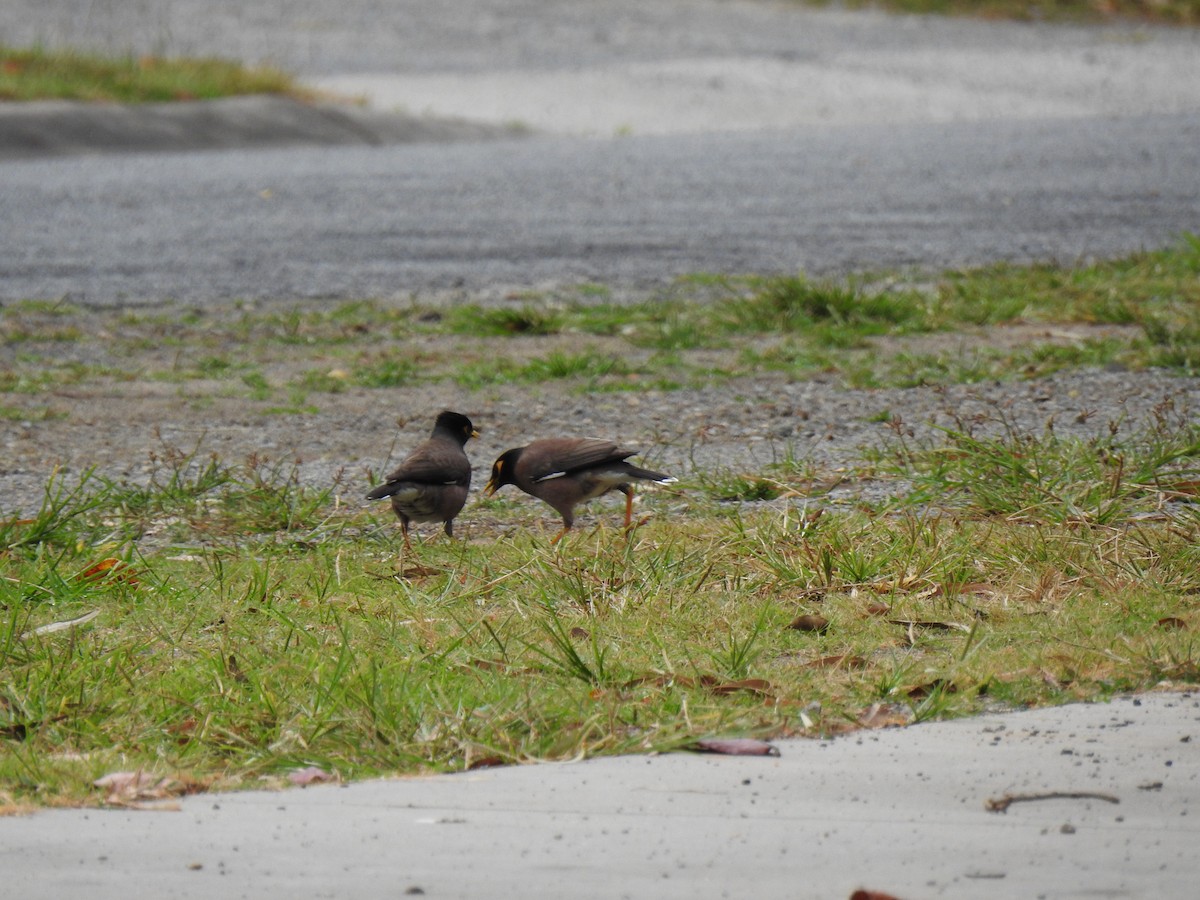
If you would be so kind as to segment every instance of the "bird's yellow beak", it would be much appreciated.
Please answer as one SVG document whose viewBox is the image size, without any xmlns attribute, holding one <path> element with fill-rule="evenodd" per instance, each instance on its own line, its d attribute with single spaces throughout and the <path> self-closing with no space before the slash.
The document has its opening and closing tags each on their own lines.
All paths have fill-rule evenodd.
<svg viewBox="0 0 1200 900">
<path fill-rule="evenodd" d="M 470 436 L 477 439 L 481 436 L 480 430 L 476 428 L 477 429 L 473 429 Z"/>
<path fill-rule="evenodd" d="M 483 495 L 491 497 L 498 490 L 498 486 L 493 478 L 487 483 L 483 489 Z"/>
</svg>

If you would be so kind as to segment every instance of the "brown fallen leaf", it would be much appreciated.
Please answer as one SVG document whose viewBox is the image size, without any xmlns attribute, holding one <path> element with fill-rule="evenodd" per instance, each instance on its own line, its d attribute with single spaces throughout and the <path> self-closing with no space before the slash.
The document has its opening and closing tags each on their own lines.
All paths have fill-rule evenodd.
<svg viewBox="0 0 1200 900">
<path fill-rule="evenodd" d="M 899 900 L 893 895 L 881 892 L 859 889 L 851 894 L 850 900 Z"/>
<path fill-rule="evenodd" d="M 937 678 L 923 684 L 917 685 L 909 689 L 905 694 L 911 699 L 919 700 L 927 698 L 930 695 L 939 690 L 944 694 L 952 694 L 957 692 L 957 688 L 952 682 L 942 678 Z"/>
<path fill-rule="evenodd" d="M 499 756 L 492 755 L 472 759 L 467 765 L 467 770 L 473 770 L 482 768 L 499 767 L 509 765 L 508 761 Z"/>
<path fill-rule="evenodd" d="M 699 752 L 727 755 L 780 756 L 780 751 L 775 746 L 762 740 L 746 738 L 715 739 L 701 739 L 685 746 L 684 749 Z"/>
<path fill-rule="evenodd" d="M 114 805 L 135 807 L 143 801 L 157 800 L 178 795 L 185 792 L 185 786 L 171 777 L 160 777 L 143 770 L 113 772 L 95 780 L 92 785 L 107 790 L 105 802 Z"/>
<path fill-rule="evenodd" d="M 418 564 L 406 567 L 397 572 L 397 577 L 407 580 L 430 577 L 443 574 L 443 570 L 436 568 Z"/>
<path fill-rule="evenodd" d="M 309 766 L 288 773 L 287 778 L 292 784 L 304 787 L 313 784 L 317 784 L 335 781 L 336 776 L 318 766 Z"/>
<path fill-rule="evenodd" d="M 721 695 L 734 693 L 742 691 L 763 695 L 769 694 L 773 689 L 772 685 L 764 679 L 746 679 L 738 681 L 723 683 L 710 687 L 712 693 Z"/>
<path fill-rule="evenodd" d="M 947 630 L 957 630 L 970 633 L 971 629 L 967 626 L 963 624 L 955 622 L 946 622 L 923 620 L 889 619 L 888 623 L 912 629 Z"/>
<path fill-rule="evenodd" d="M 957 592 L 961 594 L 967 594 L 983 596 L 989 596 L 997 594 L 998 590 L 994 585 L 984 582 L 972 582 L 957 586 Z"/>
<path fill-rule="evenodd" d="M 1196 480 L 1180 480 L 1164 486 L 1166 490 L 1176 494 L 1190 497 L 1200 494 L 1200 481 Z"/>
<path fill-rule="evenodd" d="M 139 582 L 136 572 L 132 567 L 120 560 L 113 558 L 106 558 L 88 567 L 75 576 L 78 581 L 96 582 L 107 580 L 124 583 L 135 587 Z"/>
<path fill-rule="evenodd" d="M 1160 619 L 1156 622 L 1158 626 L 1165 629 L 1170 629 L 1187 630 L 1187 624 L 1183 619 L 1173 616 L 1169 616 Z"/>
<path fill-rule="evenodd" d="M 819 615 L 813 614 L 803 614 L 794 619 L 786 628 L 805 632 L 824 633 L 829 629 L 829 621 L 825 618 Z"/>
<path fill-rule="evenodd" d="M 865 728 L 872 728 L 900 727 L 910 724 L 914 718 L 914 714 L 907 706 L 900 704 L 876 703 L 868 707 L 862 712 L 857 720 L 858 724 Z"/>
</svg>

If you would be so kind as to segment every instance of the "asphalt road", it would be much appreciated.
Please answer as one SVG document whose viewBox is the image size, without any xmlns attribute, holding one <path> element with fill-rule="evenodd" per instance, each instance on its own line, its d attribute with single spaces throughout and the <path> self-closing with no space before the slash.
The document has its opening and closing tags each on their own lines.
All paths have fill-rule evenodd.
<svg viewBox="0 0 1200 900">
<path fill-rule="evenodd" d="M 232 298 L 387 297 L 462 287 L 477 290 L 591 280 L 646 286 L 688 272 L 813 272 L 980 263 L 998 259 L 1053 258 L 1068 262 L 1163 244 L 1200 221 L 1200 117 L 1163 116 L 1132 119 L 868 127 L 774 134 L 745 133 L 595 141 L 566 138 L 384 147 L 88 157 L 4 165 L 0 219 L 6 232 L 0 268 L 0 297 L 68 297 L 83 304 L 151 303 L 165 297 L 197 304 Z"/>
<path fill-rule="evenodd" d="M 197 305 L 232 298 L 402 297 L 463 289 L 501 296 L 509 289 L 591 281 L 646 288 L 688 272 L 837 272 L 911 266 L 937 268 L 997 260 L 1077 260 L 1159 246 L 1200 225 L 1200 42 L 1194 33 L 1129 28 L 1084 29 L 813 12 L 779 4 L 604 0 L 591 4 L 475 1 L 450 18 L 433 2 L 244 4 L 190 1 L 145 4 L 10 1 L 0 12 L 0 41 L 149 52 L 214 53 L 282 64 L 312 83 L 363 95 L 379 115 L 397 111 L 497 125 L 523 123 L 534 132 L 521 140 L 437 141 L 142 154 L 127 152 L 0 160 L 0 299 L 64 297 L 95 305 L 153 304 L 169 297 Z"/>
</svg>

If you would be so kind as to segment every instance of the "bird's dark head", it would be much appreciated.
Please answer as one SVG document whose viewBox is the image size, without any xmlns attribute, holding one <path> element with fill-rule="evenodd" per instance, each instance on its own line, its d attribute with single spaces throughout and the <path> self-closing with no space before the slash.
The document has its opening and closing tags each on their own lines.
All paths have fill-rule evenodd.
<svg viewBox="0 0 1200 900">
<path fill-rule="evenodd" d="M 505 485 L 516 483 L 515 476 L 515 468 L 524 448 L 515 448 L 507 451 L 497 458 L 493 465 L 490 478 L 484 489 L 484 494 L 490 496 Z"/>
<path fill-rule="evenodd" d="M 440 413 L 435 422 L 434 432 L 446 434 L 464 445 L 470 438 L 479 436 L 479 432 L 468 417 L 460 413 L 447 410 Z"/>
</svg>

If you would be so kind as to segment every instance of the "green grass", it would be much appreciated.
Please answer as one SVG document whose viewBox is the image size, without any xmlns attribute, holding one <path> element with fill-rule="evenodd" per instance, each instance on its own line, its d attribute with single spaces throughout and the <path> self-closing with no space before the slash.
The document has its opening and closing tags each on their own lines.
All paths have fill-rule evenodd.
<svg viewBox="0 0 1200 900">
<path fill-rule="evenodd" d="M 545 509 L 512 500 L 473 501 L 458 522 L 461 540 L 423 539 L 415 556 L 402 558 L 387 505 L 362 508 L 357 486 L 302 484 L 295 466 L 257 456 L 235 461 L 163 445 L 136 484 L 91 471 L 50 477 L 37 510 L 0 510 L 0 801 L 15 805 L 103 802 L 92 781 L 109 771 L 145 768 L 188 790 L 283 784 L 289 771 L 314 764 L 343 778 L 677 748 L 702 735 L 828 735 L 859 727 L 881 702 L 888 721 L 907 722 L 1198 682 L 1200 431 L 1194 411 L 1162 404 L 1144 426 L 1107 422 L 1090 441 L 1018 430 L 1001 407 L 918 440 L 885 408 L 863 412 L 892 435 L 853 466 L 823 473 L 795 449 L 757 470 L 692 468 L 678 485 L 646 495 L 647 524 L 628 536 L 611 526 L 612 504 L 555 548 Z M 918 289 L 893 276 L 816 283 L 803 278 L 687 278 L 647 301 L 618 302 L 595 290 L 523 299 L 520 311 L 359 301 L 320 309 L 228 310 L 186 320 L 107 314 L 30 301 L 0 310 L 6 365 L 0 387 L 4 418 L 31 421 L 67 406 L 65 393 L 98 396 L 169 376 L 190 406 L 208 407 L 236 395 L 263 416 L 317 411 L 345 388 L 386 391 L 426 383 L 497 392 L 507 383 L 581 390 L 663 390 L 705 379 L 821 378 L 874 387 L 1022 377 L 1098 365 L 1159 366 L 1194 374 L 1200 345 L 1200 241 L 1188 236 L 1170 249 L 1082 267 L 1004 266 L 947 274 Z M 869 481 L 884 488 L 873 502 L 822 503 L 829 487 Z M 829 627 L 805 632 L 788 626 L 803 614 L 821 615 Z M 1032 329 L 1039 339 L 994 340 L 1011 328 Z"/>
<path fill-rule="evenodd" d="M 1002 429 L 987 438 L 951 432 L 944 448 L 889 447 L 912 492 L 873 507 L 815 515 L 794 504 L 730 506 L 700 485 L 647 496 L 650 522 L 628 536 L 615 528 L 581 529 L 555 548 L 535 526 L 501 538 L 485 524 L 491 518 L 541 515 L 491 504 L 483 522 L 470 506 L 460 521 L 461 540 L 425 539 L 414 557 L 402 558 L 386 508 L 358 512 L 338 500 L 342 485 L 316 490 L 298 483 L 293 468 L 254 458 L 238 464 L 164 448 L 146 485 L 118 484 L 91 473 L 51 480 L 39 511 L 0 523 L 0 673 L 0 795 L 15 805 L 101 802 L 93 781 L 111 770 L 146 769 L 188 791 L 283 783 L 289 771 L 313 765 L 347 779 L 397 772 L 458 771 L 477 765 L 678 748 L 701 735 L 830 735 L 858 727 L 874 704 L 886 703 L 888 721 L 918 721 L 1199 682 L 1200 515 L 1194 510 L 1200 447 L 1191 417 L 1165 408 L 1151 427 L 1088 446 Z M 802 490 L 814 473 L 793 458 L 772 467 L 773 484 Z M 819 612 L 829 628 L 806 632 L 787 627 L 798 615 Z M 939 490 L 950 502 L 929 506 Z"/>
<path fill-rule="evenodd" d="M 74 51 L 53 51 L 40 48 L 16 48 L 0 46 L 0 101 L 24 101 L 53 99 L 136 103 L 207 99 L 247 94 L 278 93 L 301 94 L 292 78 L 279 71 L 263 67 L 246 67 L 234 62 L 220 59 L 172 59 L 149 56 L 108 57 Z"/>
</svg>

